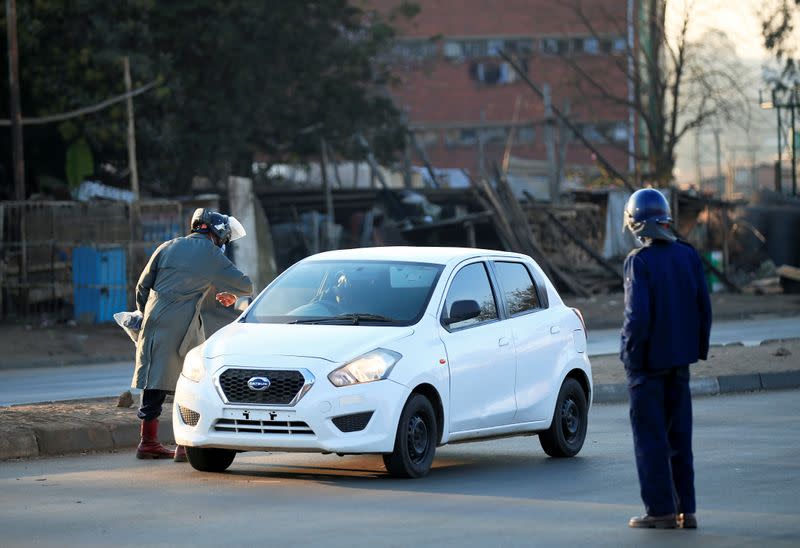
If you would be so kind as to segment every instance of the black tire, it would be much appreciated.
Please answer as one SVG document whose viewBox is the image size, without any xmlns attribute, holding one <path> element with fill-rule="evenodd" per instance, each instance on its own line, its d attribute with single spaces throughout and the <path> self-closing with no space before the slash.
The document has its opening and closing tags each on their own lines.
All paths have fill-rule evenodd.
<svg viewBox="0 0 800 548">
<path fill-rule="evenodd" d="M 232 463 L 236 455 L 236 451 L 227 449 L 213 448 L 200 448 L 187 446 L 186 449 L 188 461 L 193 468 L 200 471 L 209 472 L 224 472 Z"/>
<path fill-rule="evenodd" d="M 581 449 L 586 436 L 588 421 L 588 407 L 586 395 L 579 382 L 572 378 L 567 378 L 562 385 L 556 403 L 553 419 L 549 429 L 539 434 L 540 445 L 547 455 L 558 458 L 576 456 Z"/>
<path fill-rule="evenodd" d="M 384 465 L 391 476 L 406 478 L 418 478 L 427 475 L 430 470 L 438 441 L 437 423 L 434 409 L 429 400 L 421 394 L 413 394 L 406 403 L 401 415 L 397 430 L 393 453 L 383 455 Z"/>
</svg>

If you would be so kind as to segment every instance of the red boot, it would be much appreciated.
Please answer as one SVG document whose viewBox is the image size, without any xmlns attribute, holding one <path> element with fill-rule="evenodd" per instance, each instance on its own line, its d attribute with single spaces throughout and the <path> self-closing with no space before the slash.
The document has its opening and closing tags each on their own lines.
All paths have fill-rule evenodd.
<svg viewBox="0 0 800 548">
<path fill-rule="evenodd" d="M 163 446 L 158 440 L 158 419 L 153 419 L 148 421 L 142 421 L 141 426 L 141 440 L 137 450 L 136 459 L 173 459 L 175 452 Z"/>
<path fill-rule="evenodd" d="M 179 444 L 176 448 L 174 455 L 174 462 L 187 462 L 188 460 L 185 447 Z"/>
</svg>

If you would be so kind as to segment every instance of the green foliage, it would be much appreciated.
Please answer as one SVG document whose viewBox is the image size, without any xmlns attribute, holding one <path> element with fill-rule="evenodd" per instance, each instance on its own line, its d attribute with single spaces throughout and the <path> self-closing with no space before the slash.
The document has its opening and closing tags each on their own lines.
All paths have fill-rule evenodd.
<svg viewBox="0 0 800 548">
<path fill-rule="evenodd" d="M 800 0 L 768 0 L 762 7 L 762 34 L 766 49 L 773 54 L 781 66 L 780 73 L 771 74 L 768 79 L 776 89 L 791 89 L 800 84 L 800 43 L 798 39 L 797 25 L 800 24 Z"/>
<path fill-rule="evenodd" d="M 179 2 L 83 0 L 38 0 L 17 3 L 23 116 L 41 116 L 83 107 L 124 92 L 122 57 L 129 56 L 134 88 L 159 78 L 160 86 L 135 99 L 137 154 L 143 187 L 162 194 L 185 193 L 194 174 L 221 180 L 231 173 L 249 175 L 254 153 L 266 154 L 272 161 L 317 158 L 322 137 L 341 155 L 352 158 L 362 155 L 353 137 L 360 132 L 373 142 L 379 159 L 391 160 L 404 142 L 402 118 L 386 91 L 393 81 L 384 55 L 394 36 L 393 21 L 416 14 L 415 4 L 398 0 L 398 7 L 384 16 L 342 0 L 294 0 L 282 2 L 257 2 L 249 0 L 183 0 Z M 99 163 L 126 169 L 126 106 L 122 103 L 101 112 L 61 123 L 57 129 L 66 144 L 84 137 Z M 0 111 L 7 118 L 7 86 L 0 86 Z M 3 54 L 0 69 L 6 72 L 5 20 L 1 21 Z"/>
<path fill-rule="evenodd" d="M 71 189 L 78 187 L 83 181 L 86 176 L 93 174 L 94 170 L 94 161 L 91 149 L 85 139 L 81 138 L 74 142 L 67 148 L 66 155 L 66 163 L 65 170 L 68 183 Z"/>
</svg>

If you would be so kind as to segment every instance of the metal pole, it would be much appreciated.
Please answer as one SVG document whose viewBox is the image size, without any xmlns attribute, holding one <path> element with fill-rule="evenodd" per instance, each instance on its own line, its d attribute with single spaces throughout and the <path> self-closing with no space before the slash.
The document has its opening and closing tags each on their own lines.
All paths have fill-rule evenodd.
<svg viewBox="0 0 800 548">
<path fill-rule="evenodd" d="M 782 138 L 782 126 L 780 112 L 781 107 L 778 103 L 775 89 L 772 93 L 773 104 L 776 109 L 777 115 L 777 139 L 778 155 L 775 170 L 775 188 L 776 192 L 781 193 L 782 191 L 782 148 L 781 144 Z"/>
<path fill-rule="evenodd" d="M 720 193 L 724 195 L 724 189 L 722 173 L 721 164 L 720 138 L 719 136 L 720 132 L 719 128 L 715 128 L 714 130 L 716 153 L 716 186 L 720 189 Z"/>
<path fill-rule="evenodd" d="M 20 98 L 18 48 L 17 35 L 16 4 L 15 0 L 6 0 L 7 38 L 8 43 L 10 112 L 12 139 L 12 156 L 16 200 L 25 200 L 26 196 L 24 160 L 24 152 Z"/>
<path fill-rule="evenodd" d="M 795 89 L 792 95 L 793 95 L 790 105 L 791 111 L 791 163 L 792 185 L 792 195 L 797 196 L 797 180 L 796 157 L 796 139 L 795 116 L 795 109 L 797 104 L 797 90 Z"/>
</svg>

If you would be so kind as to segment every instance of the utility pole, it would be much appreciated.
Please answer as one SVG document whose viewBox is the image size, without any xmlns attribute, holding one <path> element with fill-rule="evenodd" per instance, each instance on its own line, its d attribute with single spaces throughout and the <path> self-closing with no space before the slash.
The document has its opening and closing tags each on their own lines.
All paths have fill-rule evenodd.
<svg viewBox="0 0 800 548">
<path fill-rule="evenodd" d="M 720 128 L 714 128 L 713 132 L 715 137 L 716 159 L 716 185 L 722 194 L 724 193 L 723 174 L 722 176 L 721 159 L 720 138 L 719 136 L 720 132 Z"/>
<path fill-rule="evenodd" d="M 559 203 L 559 195 L 560 191 L 558 177 L 558 170 L 555 146 L 555 130 L 554 126 L 555 122 L 553 113 L 551 89 L 549 84 L 545 83 L 542 86 L 543 98 L 545 110 L 545 142 L 548 162 L 549 190 L 551 202 L 555 204 Z"/>
<path fill-rule="evenodd" d="M 335 248 L 334 235 L 334 209 L 331 185 L 329 181 L 327 171 L 328 162 L 327 144 L 323 136 L 320 141 L 321 157 L 321 177 L 326 209 L 325 236 L 325 250 L 331 250 Z"/>
<path fill-rule="evenodd" d="M 128 120 L 127 139 L 127 143 L 129 163 L 129 167 L 131 175 L 131 188 L 134 195 L 134 201 L 138 202 L 140 197 L 137 162 L 136 157 L 135 130 L 133 100 L 130 94 L 126 100 L 127 106 L 127 116 Z M 129 58 L 123 56 L 124 78 L 126 92 L 130 93 L 132 89 Z"/>
<path fill-rule="evenodd" d="M 17 200 L 25 200 L 26 196 L 24 161 L 24 152 L 20 98 L 18 49 L 16 13 L 16 0 L 6 0 L 7 38 L 8 44 L 10 113 L 12 137 L 12 157 L 14 177 L 15 196 Z"/>
</svg>

